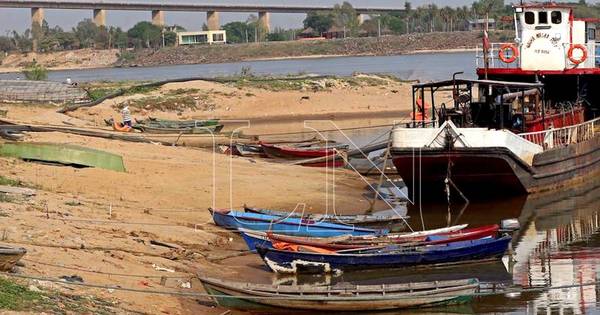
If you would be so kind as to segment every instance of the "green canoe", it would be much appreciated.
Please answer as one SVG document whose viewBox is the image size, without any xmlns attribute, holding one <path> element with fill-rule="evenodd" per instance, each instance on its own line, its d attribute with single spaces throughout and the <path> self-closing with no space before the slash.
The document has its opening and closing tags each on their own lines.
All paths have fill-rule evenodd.
<svg viewBox="0 0 600 315">
<path fill-rule="evenodd" d="M 103 151 L 74 145 L 46 143 L 17 143 L 9 142 L 0 145 L 0 156 L 14 157 L 29 161 L 37 161 L 67 165 L 79 167 L 96 167 L 121 172 L 125 172 L 122 156 Z"/>
</svg>

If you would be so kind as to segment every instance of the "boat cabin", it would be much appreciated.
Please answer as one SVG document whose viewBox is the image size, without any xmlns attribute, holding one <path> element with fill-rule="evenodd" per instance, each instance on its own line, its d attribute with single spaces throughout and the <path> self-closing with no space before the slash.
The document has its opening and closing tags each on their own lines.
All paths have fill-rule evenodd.
<svg viewBox="0 0 600 315">
<path fill-rule="evenodd" d="M 507 129 L 517 133 L 541 131 L 551 128 L 559 128 L 584 122 L 584 109 L 580 104 L 553 102 L 547 99 L 544 84 L 540 83 L 516 82 L 489 80 L 476 80 L 455 79 L 445 81 L 417 84 L 412 86 L 413 104 L 413 127 L 441 126 L 445 121 L 450 120 L 458 127 L 483 127 L 493 129 Z"/>
<path fill-rule="evenodd" d="M 568 103 L 579 103 L 585 105 L 587 120 L 600 115 L 600 90 L 593 88 L 600 84 L 600 53 L 596 41 L 596 28 L 599 21 L 595 19 L 583 19 L 575 17 L 571 6 L 563 3 L 533 3 L 514 5 L 515 38 L 512 42 L 496 43 L 484 43 L 477 51 L 477 74 L 480 79 L 520 82 L 540 82 L 545 84 L 547 93 L 546 97 L 557 102 Z"/>
<path fill-rule="evenodd" d="M 489 60 L 491 68 L 499 67 L 520 69 L 526 71 L 562 71 L 572 69 L 595 69 L 599 67 L 596 57 L 596 19 L 578 19 L 574 17 L 572 8 L 568 5 L 552 3 L 537 4 L 519 5 L 514 6 L 515 40 L 511 43 L 492 43 L 490 49 Z M 487 56 L 479 55 L 478 62 Z"/>
</svg>

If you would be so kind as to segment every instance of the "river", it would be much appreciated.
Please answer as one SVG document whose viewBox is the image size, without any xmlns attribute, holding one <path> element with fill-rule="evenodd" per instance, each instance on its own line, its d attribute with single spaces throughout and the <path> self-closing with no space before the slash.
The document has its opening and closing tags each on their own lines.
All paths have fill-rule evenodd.
<svg viewBox="0 0 600 315">
<path fill-rule="evenodd" d="M 243 67 L 249 67 L 253 74 L 266 75 L 310 74 L 347 76 L 356 72 L 367 73 L 383 73 L 393 75 L 405 80 L 441 80 L 446 79 L 454 72 L 464 72 L 466 77 L 474 77 L 475 61 L 475 52 L 454 52 L 452 53 L 428 53 L 408 55 L 388 56 L 343 57 L 296 59 L 272 60 L 213 64 L 178 65 L 170 66 L 122 68 L 109 68 L 53 71 L 49 72 L 49 80 L 56 81 L 63 81 L 70 77 L 74 82 L 103 81 L 141 80 L 153 81 L 189 77 L 208 77 L 238 75 Z M 0 79 L 14 79 L 24 77 L 19 73 L 5 73 L 0 75 Z"/>
</svg>

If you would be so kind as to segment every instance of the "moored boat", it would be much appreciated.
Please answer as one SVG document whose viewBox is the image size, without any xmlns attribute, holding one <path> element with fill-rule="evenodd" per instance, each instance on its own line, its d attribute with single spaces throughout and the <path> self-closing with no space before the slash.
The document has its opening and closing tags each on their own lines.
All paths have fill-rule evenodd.
<svg viewBox="0 0 600 315">
<path fill-rule="evenodd" d="M 375 238 L 369 238 L 358 236 L 350 236 L 321 238 L 293 236 L 264 232 L 239 229 L 250 250 L 256 250 L 256 246 L 273 247 L 273 243 L 280 242 L 303 246 L 308 246 L 333 251 L 367 248 L 381 248 L 394 244 L 405 247 L 410 247 L 434 245 L 470 240 L 474 240 L 489 237 L 496 237 L 499 229 L 499 225 L 490 225 L 481 227 L 454 231 L 456 232 L 434 234 L 416 237 L 393 237 L 397 234 L 390 234 Z"/>
<path fill-rule="evenodd" d="M 275 210 L 260 208 L 244 206 L 244 212 L 263 214 L 287 218 L 302 218 L 306 220 L 321 221 L 371 228 L 389 228 L 390 230 L 399 231 L 403 229 L 406 225 L 406 221 L 410 217 L 399 215 L 387 215 L 383 216 L 377 215 L 348 215 L 326 214 L 308 214 Z"/>
<path fill-rule="evenodd" d="M 600 173 L 600 135 L 597 131 L 599 119 L 595 119 L 579 124 L 556 128 L 552 124 L 552 120 L 542 120 L 543 131 L 528 131 L 539 129 L 538 117 L 544 118 L 557 105 L 529 96 L 546 94 L 542 84 L 479 80 L 455 80 L 413 85 L 413 93 L 423 95 L 423 90 L 451 87 L 455 94 L 460 94 L 452 108 L 446 108 L 444 104 L 436 111 L 435 104 L 431 109 L 439 115 L 439 121 L 415 122 L 412 127 L 397 126 L 393 129 L 391 151 L 394 165 L 409 189 L 409 196 L 423 195 L 445 197 L 446 185 L 450 182 L 466 196 L 473 199 L 494 195 L 518 195 L 556 189 L 579 182 Z M 572 108 L 564 108 L 561 115 L 565 124 L 577 122 L 582 113 Z M 471 96 L 474 85 L 480 89 L 480 99 L 474 101 Z M 535 123 L 527 124 L 531 118 Z"/>
<path fill-rule="evenodd" d="M 476 240 L 457 242 L 441 245 L 436 245 L 406 249 L 398 246 L 391 246 L 381 249 L 367 249 L 344 253 L 324 253 L 283 250 L 257 245 L 257 250 L 264 262 L 273 272 L 280 273 L 334 273 L 340 271 L 385 268 L 430 267 L 463 263 L 470 263 L 490 259 L 500 259 L 507 250 L 511 240 L 510 235 L 499 238 L 487 238 Z M 286 243 L 275 245 L 277 247 L 287 248 Z"/>
<path fill-rule="evenodd" d="M 219 279 L 198 276 L 205 289 L 220 306 L 245 310 L 259 310 L 267 308 L 277 308 L 316 311 L 379 311 L 461 303 L 470 301 L 479 288 L 479 281 L 474 279 L 396 284 L 372 285 L 360 285 L 340 284 L 332 286 L 298 285 L 270 285 L 236 282 Z"/>
<path fill-rule="evenodd" d="M 310 220 L 306 220 L 299 218 L 284 218 L 260 214 L 240 212 L 232 210 L 214 209 L 209 209 L 216 225 L 230 229 L 236 229 L 243 228 L 251 230 L 276 232 L 282 234 L 302 236 L 327 237 L 345 235 L 374 235 L 387 234 L 389 230 L 381 229 L 378 230 L 356 227 L 348 225 L 336 224 L 325 222 L 317 222 Z"/>
<path fill-rule="evenodd" d="M 160 134 L 212 134 L 219 133 L 223 129 L 224 125 L 216 125 L 193 127 L 169 128 L 158 127 L 143 125 L 135 125 L 133 128 L 141 131 L 145 133 Z"/>
<path fill-rule="evenodd" d="M 5 272 L 11 271 L 19 260 L 28 252 L 25 248 L 18 248 L 10 246 L 0 244 L 0 271 Z"/>
<path fill-rule="evenodd" d="M 151 117 L 145 120 L 136 120 L 137 124 L 141 125 L 145 125 L 150 127 L 165 128 L 193 128 L 211 126 L 218 125 L 220 119 L 196 120 L 168 120 Z"/>
<path fill-rule="evenodd" d="M 280 144 L 272 144 L 261 142 L 261 147 L 267 156 L 273 158 L 279 158 L 293 160 L 298 160 L 324 157 L 337 154 L 337 152 L 347 150 L 348 145 L 340 144 L 335 144 L 324 146 L 323 145 L 304 147 L 292 146 Z"/>
</svg>

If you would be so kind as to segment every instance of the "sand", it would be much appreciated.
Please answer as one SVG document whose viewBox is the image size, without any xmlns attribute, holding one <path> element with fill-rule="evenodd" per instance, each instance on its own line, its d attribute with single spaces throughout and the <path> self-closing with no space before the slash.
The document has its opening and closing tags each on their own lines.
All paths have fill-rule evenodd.
<svg viewBox="0 0 600 315">
<path fill-rule="evenodd" d="M 124 142 L 56 133 L 32 133 L 27 135 L 27 141 L 77 144 L 122 155 L 127 171 L 123 173 L 91 168 L 83 169 L 26 162 L 8 158 L 0 158 L 0 174 L 8 178 L 21 180 L 38 190 L 38 195 L 28 200 L 0 202 L 0 208 L 3 215 L 0 235 L 4 235 L 4 242 L 24 246 L 29 250 L 19 270 L 22 274 L 56 279 L 63 275 L 80 275 L 87 284 L 114 285 L 139 290 L 154 290 L 203 294 L 203 290 L 195 277 L 198 272 L 235 279 L 241 275 L 252 278 L 262 263 L 254 256 L 228 257 L 244 254 L 245 245 L 238 235 L 214 226 L 206 208 L 239 208 L 244 204 L 269 208 L 292 209 L 299 204 L 305 204 L 308 211 L 319 212 L 334 203 L 338 213 L 364 213 L 370 205 L 363 195 L 366 182 L 349 170 L 336 170 L 328 174 L 324 169 L 308 168 L 274 163 L 267 160 L 233 157 L 201 149 Z M 334 118 L 339 126 L 351 126 L 386 123 L 405 116 L 410 103 L 410 84 L 394 82 L 384 86 L 341 87 L 319 92 L 299 91 L 274 92 L 255 88 L 241 88 L 206 82 L 189 82 L 167 85 L 151 94 L 160 95 L 176 89 L 195 89 L 210 94 L 216 106 L 213 111 L 188 111 L 180 113 L 150 111 L 144 114 L 160 117 L 184 119 L 218 117 L 256 121 L 255 132 L 298 131 L 304 129 L 304 119 L 321 115 Z M 30 282 L 38 288 L 62 291 L 78 295 L 93 295 L 113 302 L 120 310 L 156 314 L 221 314 L 225 309 L 206 306 L 189 297 L 138 293 L 118 290 L 97 289 L 45 282 Z M 56 113 L 56 106 L 0 105 L 8 111 L 8 120 L 41 124 L 66 125 L 101 128 L 103 118 L 120 116 L 112 105 L 148 95 L 130 95 L 105 102 L 97 107 L 78 110 L 67 115 Z M 176 250 L 150 244 L 151 239 L 176 244 L 186 250 Z M 157 271 L 157 267 L 167 268 L 175 272 Z M 262 268 L 259 274 L 268 274 Z M 167 280 L 161 284 L 163 275 Z"/>
</svg>

